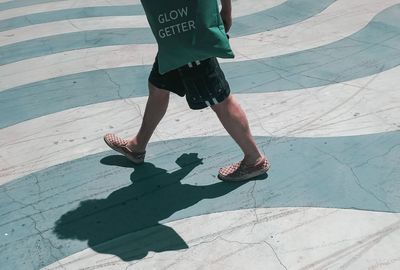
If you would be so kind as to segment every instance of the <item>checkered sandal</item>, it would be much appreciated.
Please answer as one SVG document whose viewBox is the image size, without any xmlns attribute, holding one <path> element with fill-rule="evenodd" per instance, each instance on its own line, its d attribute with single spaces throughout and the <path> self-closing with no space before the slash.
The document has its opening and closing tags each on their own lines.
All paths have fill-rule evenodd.
<svg viewBox="0 0 400 270">
<path fill-rule="evenodd" d="M 104 139 L 105 143 L 112 149 L 122 154 L 130 160 L 135 164 L 140 164 L 144 162 L 145 154 L 147 152 L 135 152 L 128 148 L 128 141 L 123 139 L 119 137 L 114 134 L 105 134 Z"/>
<path fill-rule="evenodd" d="M 253 166 L 249 166 L 243 163 L 243 161 L 236 163 L 226 167 L 220 169 L 219 172 L 218 178 L 224 181 L 245 181 L 258 176 L 266 173 L 270 167 L 270 163 L 265 158 L 257 164 Z"/>
</svg>

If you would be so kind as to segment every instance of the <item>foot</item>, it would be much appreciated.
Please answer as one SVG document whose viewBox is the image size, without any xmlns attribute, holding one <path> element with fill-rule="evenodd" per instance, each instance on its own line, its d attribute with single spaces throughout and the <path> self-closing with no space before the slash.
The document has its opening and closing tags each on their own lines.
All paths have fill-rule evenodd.
<svg viewBox="0 0 400 270">
<path fill-rule="evenodd" d="M 253 165 L 249 165 L 242 161 L 220 169 L 219 171 L 218 178 L 224 181 L 245 181 L 250 179 L 261 175 L 266 173 L 270 169 L 270 165 L 267 159 L 263 157 L 263 158 Z"/>
<path fill-rule="evenodd" d="M 104 140 L 107 145 L 112 149 L 122 154 L 130 160 L 135 164 L 140 164 L 144 162 L 145 155 L 146 151 L 138 151 L 133 149 L 132 145 L 130 145 L 130 141 L 122 139 L 114 134 L 109 133 L 104 136 Z"/>
<path fill-rule="evenodd" d="M 133 151 L 136 152 L 142 152 L 140 153 L 146 152 L 145 147 L 144 148 L 139 146 L 138 142 L 137 144 L 136 136 L 134 139 L 128 140 L 128 142 L 127 147 Z"/>
</svg>

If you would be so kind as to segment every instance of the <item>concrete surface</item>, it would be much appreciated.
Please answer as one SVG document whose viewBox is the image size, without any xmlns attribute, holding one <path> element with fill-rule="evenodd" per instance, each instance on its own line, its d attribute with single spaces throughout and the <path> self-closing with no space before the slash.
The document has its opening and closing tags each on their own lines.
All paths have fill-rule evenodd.
<svg viewBox="0 0 400 270">
<path fill-rule="evenodd" d="M 0 0 L 0 269 L 234 269 L 303 270 L 307 269 L 400 270 L 400 0 L 394 0 L 239 0 L 233 1 L 234 23 L 231 32 L 231 43 L 237 58 L 220 62 L 234 93 L 246 112 L 258 144 L 273 166 L 267 175 L 242 184 L 222 183 L 216 177 L 219 167 L 242 159 L 240 150 L 224 130 L 211 110 L 191 111 L 183 99 L 173 94 L 167 114 L 156 131 L 149 146 L 145 165 L 134 166 L 123 157 L 108 149 L 101 138 L 105 133 L 114 132 L 124 137 L 132 136 L 139 128 L 147 97 L 146 80 L 157 49 L 139 0 L 60 0 Z"/>
</svg>

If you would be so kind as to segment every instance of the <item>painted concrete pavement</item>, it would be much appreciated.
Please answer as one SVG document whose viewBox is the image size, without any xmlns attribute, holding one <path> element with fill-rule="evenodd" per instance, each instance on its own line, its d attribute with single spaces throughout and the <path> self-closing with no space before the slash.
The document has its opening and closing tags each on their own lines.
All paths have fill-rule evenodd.
<svg viewBox="0 0 400 270">
<path fill-rule="evenodd" d="M 152 138 L 145 165 L 135 166 L 105 146 L 101 137 L 110 130 L 128 138 L 139 128 L 147 96 L 146 81 L 156 49 L 139 1 L 77 1 L 21 0 L 0 2 L 0 269 L 387 269 L 400 269 L 400 85 L 400 1 L 344 1 L 340 0 L 234 1 L 234 23 L 231 42 L 238 57 L 232 61 L 220 61 L 235 95 L 246 111 L 257 143 L 273 165 L 268 175 L 243 183 L 223 183 L 216 178 L 217 168 L 242 159 L 239 149 L 226 133 L 211 110 L 189 111 L 184 99 L 172 95 L 169 111 Z"/>
</svg>

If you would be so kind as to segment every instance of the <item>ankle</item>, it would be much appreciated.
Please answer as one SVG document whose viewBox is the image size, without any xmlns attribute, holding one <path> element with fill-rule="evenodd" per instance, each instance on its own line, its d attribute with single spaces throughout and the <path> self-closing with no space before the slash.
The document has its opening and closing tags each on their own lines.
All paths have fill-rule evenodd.
<svg viewBox="0 0 400 270">
<path fill-rule="evenodd" d="M 140 145 L 138 142 L 136 137 L 130 140 L 129 141 L 127 147 L 131 150 L 135 152 L 145 152 L 146 146 Z"/>
<path fill-rule="evenodd" d="M 251 166 L 257 165 L 258 164 L 263 161 L 265 157 L 263 155 L 259 154 L 257 155 L 245 155 L 245 156 L 242 162 L 246 165 Z"/>
</svg>

